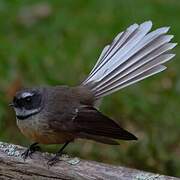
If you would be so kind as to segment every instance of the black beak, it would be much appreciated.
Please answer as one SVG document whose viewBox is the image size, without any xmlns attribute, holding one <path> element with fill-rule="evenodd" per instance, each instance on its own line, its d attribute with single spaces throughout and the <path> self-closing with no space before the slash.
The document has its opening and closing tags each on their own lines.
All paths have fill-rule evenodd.
<svg viewBox="0 0 180 180">
<path fill-rule="evenodd" d="M 11 107 L 14 107 L 14 103 L 9 103 L 10 108 Z"/>
</svg>

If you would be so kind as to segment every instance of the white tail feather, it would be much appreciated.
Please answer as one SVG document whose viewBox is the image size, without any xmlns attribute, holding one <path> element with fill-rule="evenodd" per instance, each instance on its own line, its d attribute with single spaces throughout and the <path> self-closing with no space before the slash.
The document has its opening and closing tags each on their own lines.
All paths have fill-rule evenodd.
<svg viewBox="0 0 180 180">
<path fill-rule="evenodd" d="M 148 21 L 139 25 L 136 24 L 132 25 L 123 32 L 119 33 L 115 38 L 111 44 L 106 46 L 103 50 L 99 58 L 94 67 L 87 78 L 82 84 L 89 87 L 94 94 L 97 99 L 112 93 L 141 80 L 160 72 L 165 69 L 165 66 L 161 65 L 173 58 L 175 54 L 170 54 L 169 51 L 176 46 L 176 43 L 169 43 L 173 36 L 171 35 L 166 35 L 170 27 L 164 27 L 148 33 L 152 26 L 152 21 Z"/>
<path fill-rule="evenodd" d="M 142 80 L 153 75 L 163 71 L 167 68 L 166 67 L 162 65 L 158 66 L 154 68 L 153 68 L 137 77 L 132 79 L 131 80 L 124 83 L 124 84 L 120 86 L 119 87 L 117 83 L 117 87 L 111 87 L 113 88 L 108 91 L 102 92 L 96 95 L 97 99 L 98 99 L 105 96 L 113 93 L 117 91 L 130 85 Z"/>
</svg>

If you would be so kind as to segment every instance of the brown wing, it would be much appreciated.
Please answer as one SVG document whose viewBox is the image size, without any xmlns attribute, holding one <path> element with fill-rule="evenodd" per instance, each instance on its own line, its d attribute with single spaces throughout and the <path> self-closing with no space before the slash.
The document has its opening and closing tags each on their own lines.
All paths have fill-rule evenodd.
<svg viewBox="0 0 180 180">
<path fill-rule="evenodd" d="M 70 108 L 65 112 L 67 113 L 62 113 L 57 116 L 54 115 L 58 113 L 53 114 L 53 117 L 49 118 L 50 119 L 49 124 L 54 131 L 56 131 L 74 134 L 74 138 L 84 138 L 89 139 L 108 144 L 111 144 L 115 145 L 119 143 L 113 139 L 128 140 L 137 140 L 137 138 L 132 134 L 122 128 L 115 122 L 95 109 L 95 108 L 87 106 L 82 106 L 84 107 L 74 108 Z"/>
<path fill-rule="evenodd" d="M 132 140 L 137 140 L 137 138 L 132 134 L 122 128 L 115 122 L 106 116 L 99 112 L 99 111 L 92 107 L 87 107 L 79 109 L 79 110 L 76 117 L 74 118 L 73 123 L 73 127 L 76 132 L 79 132 L 80 137 L 83 134 L 85 137 L 85 134 L 89 136 L 93 135 L 93 138 L 99 136 L 113 139 Z"/>
</svg>

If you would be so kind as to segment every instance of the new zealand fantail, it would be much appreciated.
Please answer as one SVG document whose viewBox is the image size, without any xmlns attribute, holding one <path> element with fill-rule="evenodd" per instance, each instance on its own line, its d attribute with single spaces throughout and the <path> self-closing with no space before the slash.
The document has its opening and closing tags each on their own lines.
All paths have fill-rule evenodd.
<svg viewBox="0 0 180 180">
<path fill-rule="evenodd" d="M 153 23 L 150 20 L 139 25 L 138 24 L 134 24 L 127 28 L 125 31 L 118 34 L 110 45 L 105 46 L 97 62 L 87 78 L 79 85 L 75 87 L 62 86 L 48 87 L 41 87 L 26 89 L 17 92 L 11 104 L 15 110 L 18 127 L 24 135 L 34 141 L 35 143 L 31 145 L 23 155 L 25 158 L 36 150 L 38 143 L 47 144 L 60 144 L 64 143 L 64 145 L 58 152 L 56 156 L 49 161 L 49 164 L 53 164 L 54 162 L 68 143 L 73 141 L 78 138 L 88 139 L 97 141 L 103 143 L 115 145 L 118 144 L 118 140 L 136 140 L 137 138 L 132 134 L 120 127 L 120 125 L 116 122 L 104 115 L 96 109 L 96 103 L 105 96 L 148 77 L 167 69 L 163 64 L 173 58 L 175 54 L 170 54 L 170 50 L 176 46 L 176 43 L 169 43 L 173 36 L 166 34 L 170 27 L 163 27 L 150 32 Z"/>
</svg>

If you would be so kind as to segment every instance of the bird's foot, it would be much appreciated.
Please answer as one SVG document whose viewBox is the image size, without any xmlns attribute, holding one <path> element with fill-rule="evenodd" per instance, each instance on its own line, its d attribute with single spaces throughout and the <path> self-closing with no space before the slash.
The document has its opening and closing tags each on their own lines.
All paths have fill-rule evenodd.
<svg viewBox="0 0 180 180">
<path fill-rule="evenodd" d="M 63 154 L 63 151 L 65 148 L 71 141 L 67 141 L 56 154 L 56 155 L 47 162 L 48 167 L 52 166 L 59 161 L 59 157 Z"/>
<path fill-rule="evenodd" d="M 28 157 L 32 158 L 32 154 L 36 151 L 37 151 L 41 150 L 40 146 L 36 145 L 39 143 L 35 143 L 31 145 L 30 146 L 26 151 L 24 151 L 21 155 L 22 159 L 23 157 L 24 162 L 27 158 Z"/>
<path fill-rule="evenodd" d="M 58 162 L 60 160 L 59 157 L 61 157 L 62 153 L 63 152 L 59 153 L 58 153 L 53 157 L 49 160 L 48 161 L 47 163 L 48 167 L 52 166 Z"/>
</svg>

